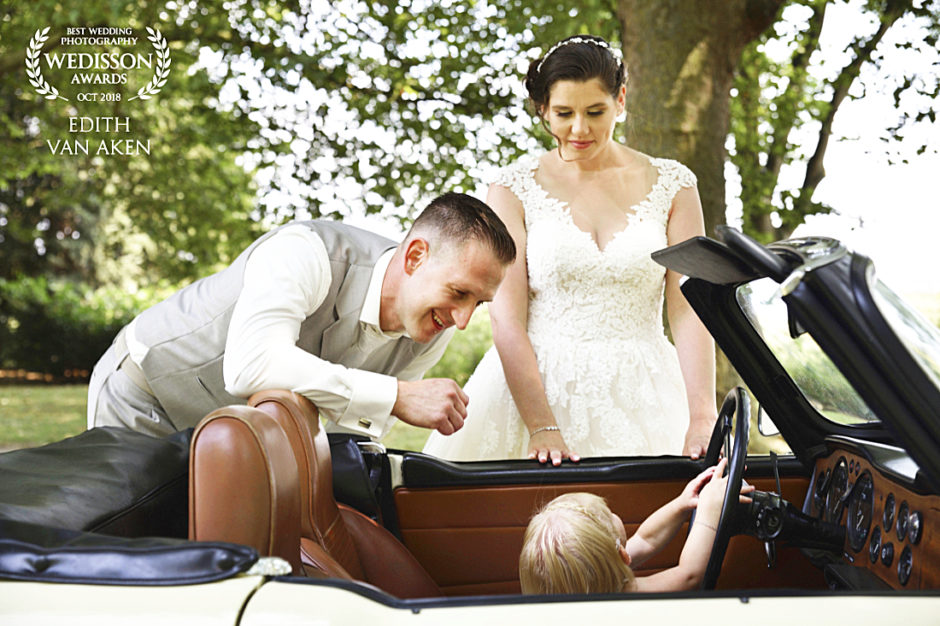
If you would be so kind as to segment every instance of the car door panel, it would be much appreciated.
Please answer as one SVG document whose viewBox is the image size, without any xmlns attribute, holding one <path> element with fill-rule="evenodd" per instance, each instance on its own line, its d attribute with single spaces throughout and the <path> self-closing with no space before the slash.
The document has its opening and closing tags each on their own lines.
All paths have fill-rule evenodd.
<svg viewBox="0 0 940 626">
<path fill-rule="evenodd" d="M 404 469 L 405 483 L 393 491 L 402 541 L 448 595 L 519 593 L 518 562 L 524 531 L 533 512 L 559 494 L 574 491 L 589 491 L 605 498 L 613 511 L 622 517 L 629 536 L 649 514 L 680 493 L 702 466 L 686 459 L 666 458 L 656 460 L 591 462 L 579 467 L 578 481 L 570 483 L 557 467 L 538 472 L 538 466 L 527 464 L 525 470 L 515 472 L 517 482 L 512 482 L 510 469 L 524 469 L 512 461 L 500 471 L 498 464 L 486 464 L 479 486 L 471 484 L 473 471 L 479 464 L 441 464 L 448 482 L 459 487 L 435 486 L 433 464 L 422 458 L 421 486 L 407 485 L 407 458 Z M 763 544 L 750 537 L 732 539 L 719 587 L 787 586 L 820 587 L 823 579 L 796 550 L 778 550 L 778 566 L 768 571 Z M 787 461 L 780 464 L 782 496 L 800 506 L 810 481 L 799 463 Z M 688 527 L 683 524 L 671 544 L 634 571 L 639 577 L 676 565 Z M 755 458 L 746 478 L 760 489 L 773 491 L 777 488 L 769 462 Z M 641 478 L 629 479 L 631 464 Z M 611 475 L 618 475 L 617 481 L 608 480 Z M 463 468 L 465 475 L 454 477 Z"/>
</svg>

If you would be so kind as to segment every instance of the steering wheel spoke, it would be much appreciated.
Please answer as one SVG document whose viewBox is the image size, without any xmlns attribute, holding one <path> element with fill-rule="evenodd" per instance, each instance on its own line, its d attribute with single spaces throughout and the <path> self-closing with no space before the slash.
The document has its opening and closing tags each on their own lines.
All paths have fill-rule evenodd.
<svg viewBox="0 0 940 626">
<path fill-rule="evenodd" d="M 723 447 L 729 460 L 727 473 L 729 478 L 711 552 L 702 583 L 702 589 L 714 589 L 728 545 L 734 529 L 736 519 L 740 516 L 739 498 L 743 482 L 743 475 L 748 446 L 750 418 L 750 401 L 746 391 L 741 387 L 736 387 L 727 394 L 722 404 L 716 424 L 711 437 L 705 460 L 706 467 L 716 464 Z M 734 426 L 734 435 L 732 443 L 732 422 Z"/>
</svg>

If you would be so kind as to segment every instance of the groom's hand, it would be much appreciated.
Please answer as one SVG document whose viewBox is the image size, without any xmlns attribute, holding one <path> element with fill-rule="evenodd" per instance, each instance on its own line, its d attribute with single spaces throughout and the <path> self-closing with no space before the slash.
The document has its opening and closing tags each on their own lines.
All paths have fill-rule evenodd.
<svg viewBox="0 0 940 626">
<path fill-rule="evenodd" d="M 469 398 L 453 379 L 434 378 L 415 381 L 398 381 L 398 395 L 391 414 L 412 425 L 436 430 L 444 435 L 452 434 L 461 428 L 467 415 L 467 405 Z"/>
</svg>

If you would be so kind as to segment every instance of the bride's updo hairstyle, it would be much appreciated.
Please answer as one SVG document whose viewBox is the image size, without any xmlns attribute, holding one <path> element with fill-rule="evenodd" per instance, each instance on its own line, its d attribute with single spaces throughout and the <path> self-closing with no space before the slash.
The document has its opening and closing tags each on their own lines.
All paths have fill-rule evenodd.
<svg viewBox="0 0 940 626">
<path fill-rule="evenodd" d="M 530 64 L 525 81 L 525 86 L 536 113 L 541 114 L 547 105 L 552 86 L 560 80 L 587 81 L 595 78 L 600 80 L 610 95 L 616 99 L 621 86 L 626 82 L 626 69 L 623 63 L 614 53 L 607 41 L 600 37 L 589 35 L 577 35 L 561 40 L 553 46 L 541 57 Z"/>
</svg>

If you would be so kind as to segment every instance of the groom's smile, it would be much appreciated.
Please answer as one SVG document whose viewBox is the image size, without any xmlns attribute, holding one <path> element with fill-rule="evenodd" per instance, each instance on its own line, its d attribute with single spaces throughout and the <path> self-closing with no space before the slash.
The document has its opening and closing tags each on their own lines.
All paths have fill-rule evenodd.
<svg viewBox="0 0 940 626">
<path fill-rule="evenodd" d="M 431 311 L 431 317 L 432 321 L 437 330 L 443 330 L 446 326 L 445 324 L 435 311 Z"/>
</svg>

